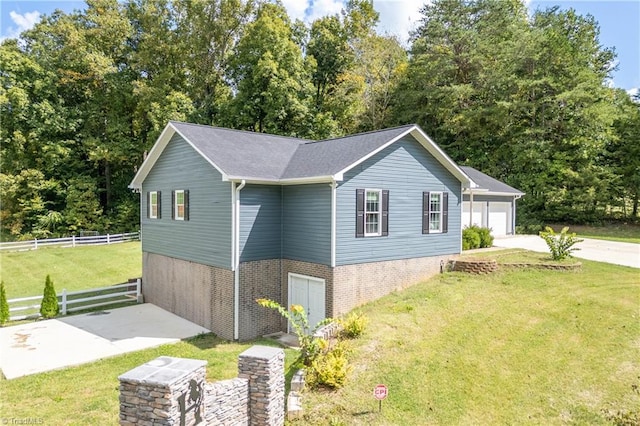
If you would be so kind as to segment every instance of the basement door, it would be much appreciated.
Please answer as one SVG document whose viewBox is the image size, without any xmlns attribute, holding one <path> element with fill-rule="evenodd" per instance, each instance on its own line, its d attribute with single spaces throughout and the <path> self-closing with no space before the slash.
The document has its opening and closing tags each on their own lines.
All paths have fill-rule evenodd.
<svg viewBox="0 0 640 426">
<path fill-rule="evenodd" d="M 325 279 L 290 273 L 288 275 L 289 299 L 289 307 L 295 304 L 303 306 L 307 315 L 309 323 L 310 331 L 314 329 L 317 324 L 325 318 Z"/>
</svg>

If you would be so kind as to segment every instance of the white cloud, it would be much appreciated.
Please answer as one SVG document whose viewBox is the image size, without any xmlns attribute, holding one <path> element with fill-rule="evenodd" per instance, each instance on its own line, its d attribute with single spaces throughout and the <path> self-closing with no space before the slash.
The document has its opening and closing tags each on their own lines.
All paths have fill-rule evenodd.
<svg viewBox="0 0 640 426">
<path fill-rule="evenodd" d="M 292 21 L 295 21 L 296 19 L 305 20 L 305 13 L 309 5 L 308 0 L 282 0 L 282 2 L 288 13 L 288 14 Z"/>
<path fill-rule="evenodd" d="M 11 11 L 9 14 L 11 19 L 16 26 L 16 27 L 11 26 L 11 27 L 6 28 L 5 34 L 2 36 L 1 40 L 8 38 L 18 38 L 21 33 L 34 27 L 36 23 L 40 20 L 41 13 L 36 10 L 31 12 L 27 12 L 23 14 L 21 14 L 15 11 Z"/>
<path fill-rule="evenodd" d="M 398 36 L 402 42 L 408 42 L 409 32 L 417 27 L 418 23 L 422 16 L 419 11 L 429 1 L 421 0 L 381 0 L 374 3 L 374 7 L 380 14 L 380 21 L 378 28 L 382 33 L 386 32 Z"/>
<path fill-rule="evenodd" d="M 639 95 L 640 93 L 640 88 L 637 87 L 627 90 L 627 94 L 631 97 L 633 98 Z"/>
<path fill-rule="evenodd" d="M 312 22 L 318 18 L 329 15 L 334 15 L 339 13 L 344 7 L 342 0 L 313 0 L 310 10 L 306 11 L 308 12 L 306 18 L 308 22 Z"/>
</svg>

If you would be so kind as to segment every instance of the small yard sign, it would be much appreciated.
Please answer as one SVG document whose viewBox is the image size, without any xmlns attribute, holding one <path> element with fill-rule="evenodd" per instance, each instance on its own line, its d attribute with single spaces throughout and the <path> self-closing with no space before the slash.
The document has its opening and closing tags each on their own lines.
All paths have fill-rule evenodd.
<svg viewBox="0 0 640 426">
<path fill-rule="evenodd" d="M 373 393 L 375 398 L 379 401 L 379 412 L 381 411 L 382 401 L 384 399 L 388 396 L 388 389 L 386 385 L 382 384 L 379 384 L 375 386 L 374 391 Z"/>
</svg>

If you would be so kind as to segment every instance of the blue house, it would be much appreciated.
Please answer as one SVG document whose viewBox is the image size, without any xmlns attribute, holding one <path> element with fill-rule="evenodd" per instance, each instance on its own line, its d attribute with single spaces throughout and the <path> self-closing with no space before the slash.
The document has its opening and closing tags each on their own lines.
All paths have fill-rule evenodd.
<svg viewBox="0 0 640 426">
<path fill-rule="evenodd" d="M 226 339 L 244 340 L 286 329 L 287 325 L 277 314 L 255 304 L 257 298 L 270 298 L 286 305 L 299 304 L 305 307 L 313 324 L 328 316 L 338 316 L 357 306 L 434 275 L 449 258 L 461 253 L 462 206 L 463 192 L 478 187 L 416 124 L 334 139 L 314 141 L 176 122 L 169 122 L 129 186 L 141 193 L 143 269 L 143 292 L 146 300 L 199 324 Z"/>
</svg>

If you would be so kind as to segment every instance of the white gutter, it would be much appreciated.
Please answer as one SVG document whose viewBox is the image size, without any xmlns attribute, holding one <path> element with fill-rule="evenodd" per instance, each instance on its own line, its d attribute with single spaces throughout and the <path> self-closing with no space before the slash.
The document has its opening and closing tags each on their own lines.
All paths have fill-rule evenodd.
<svg viewBox="0 0 640 426">
<path fill-rule="evenodd" d="M 240 192 L 246 184 L 246 182 L 243 178 L 239 186 L 236 187 L 234 182 L 233 198 L 234 204 L 232 224 L 233 234 L 232 240 L 234 245 L 233 250 L 233 262 L 232 269 L 234 272 L 234 340 L 239 340 L 239 302 L 240 280 L 240 270 L 239 272 L 240 255 L 239 251 L 240 247 Z"/>
<path fill-rule="evenodd" d="M 336 263 L 336 208 L 337 210 L 336 201 L 336 190 L 337 184 L 334 179 L 330 186 L 331 186 L 331 268 L 335 267 Z"/>
</svg>

